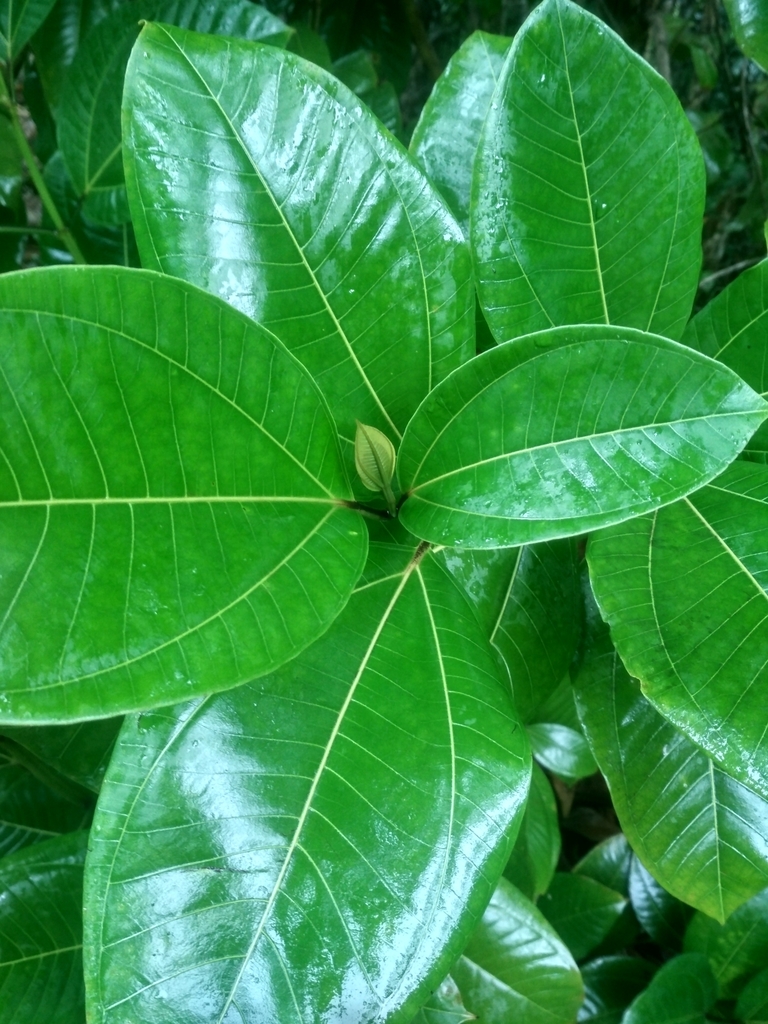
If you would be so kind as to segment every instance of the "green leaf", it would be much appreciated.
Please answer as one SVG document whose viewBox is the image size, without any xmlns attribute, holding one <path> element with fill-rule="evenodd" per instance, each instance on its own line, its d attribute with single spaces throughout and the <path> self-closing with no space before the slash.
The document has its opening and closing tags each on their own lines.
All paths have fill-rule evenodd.
<svg viewBox="0 0 768 1024">
<path fill-rule="evenodd" d="M 587 742 L 581 733 L 566 726 L 555 723 L 536 723 L 528 726 L 527 730 L 533 755 L 542 766 L 568 783 L 572 784 L 595 773 L 597 769 L 597 765 Z"/>
<path fill-rule="evenodd" d="M 204 32 L 266 40 L 281 44 L 287 39 L 286 26 L 262 7 L 243 0 L 138 0 L 138 2 L 120 6 L 95 26 L 75 55 L 62 89 L 58 118 L 59 142 L 67 168 L 78 195 L 84 199 L 83 214 L 97 223 L 120 224 L 129 219 L 123 167 L 120 112 L 123 81 L 131 49 L 139 33 L 141 19 L 158 19 Z"/>
<path fill-rule="evenodd" d="M 4 858 L 0 863 L 0 988 L 2 995 L 0 1018 L 2 1024 L 37 1021 L 53 1024 L 81 1024 L 84 1016 L 82 966 L 82 879 L 88 832 L 78 832 L 52 839 Z"/>
<path fill-rule="evenodd" d="M 742 991 L 736 1007 L 736 1017 L 747 1024 L 768 1024 L 768 969 L 764 969 L 752 978 Z"/>
<path fill-rule="evenodd" d="M 620 833 L 610 837 L 592 848 L 573 868 L 574 873 L 586 876 L 619 893 L 625 897 L 629 897 L 629 883 L 632 860 L 632 852 L 625 836 Z"/>
<path fill-rule="evenodd" d="M 686 932 L 684 946 L 686 950 L 706 955 L 718 983 L 722 997 L 735 997 L 744 986 L 745 978 L 765 966 L 768 961 L 768 890 L 767 888 L 737 909 L 723 925 L 699 913 L 694 916 Z"/>
<path fill-rule="evenodd" d="M 544 0 L 519 31 L 507 57 L 480 142 L 473 182 L 472 239 L 480 300 L 493 333 L 499 341 L 569 323 L 614 323 L 677 338 L 683 331 L 697 287 L 701 255 L 700 235 L 705 193 L 704 163 L 695 135 L 671 87 L 600 20 L 567 0 Z"/>
<path fill-rule="evenodd" d="M 764 0 L 723 0 L 736 41 L 745 54 L 760 65 L 764 70 L 768 70 L 768 7 Z"/>
<path fill-rule="evenodd" d="M 468 248 L 454 219 L 420 171 L 359 100 L 332 76 L 284 51 L 152 25 L 145 27 L 128 67 L 125 92 L 126 168 L 132 212 L 144 264 L 194 282 L 218 294 L 275 332 L 307 367 L 329 400 L 342 437 L 353 445 L 356 419 L 378 428 L 396 444 L 418 404 L 433 384 L 471 355 L 474 347 L 473 294 Z"/>
<path fill-rule="evenodd" d="M 399 94 L 406 89 L 412 65 L 411 42 L 408 17 L 405 5 L 387 0 L 323 0 L 320 28 L 334 58 L 361 48 L 373 53 L 381 77 L 391 82 Z"/>
<path fill-rule="evenodd" d="M 298 22 L 291 26 L 293 33 L 287 44 L 289 50 L 306 60 L 326 70 L 331 70 L 332 61 L 327 45 L 320 35 L 304 22 Z"/>
<path fill-rule="evenodd" d="M 122 721 L 119 717 L 65 725 L 26 727 L 2 726 L 2 734 L 20 744 L 41 760 L 68 778 L 95 792 L 99 791 Z"/>
<path fill-rule="evenodd" d="M 439 986 L 422 1007 L 410 1024 L 464 1024 L 464 1022 L 476 1019 L 474 1015 L 468 1012 L 464 1006 L 460 991 L 450 974 Z"/>
<path fill-rule="evenodd" d="M 407 497 L 399 516 L 408 530 L 425 540 L 466 547 L 510 546 L 575 534 L 633 517 L 684 495 L 722 472 L 766 416 L 768 405 L 727 368 L 675 342 L 623 328 L 587 325 L 546 331 L 485 352 L 455 372 L 426 398 L 409 425 L 398 455 L 398 479 Z"/>
<path fill-rule="evenodd" d="M 536 899 L 549 887 L 555 872 L 561 849 L 561 841 L 556 802 L 552 788 L 543 771 L 534 763 L 527 802 L 515 846 L 504 870 L 504 876 L 529 899 Z"/>
<path fill-rule="evenodd" d="M 704 957 L 696 954 L 689 954 L 676 957 L 662 966 L 652 980 L 647 989 L 634 1000 L 622 1019 L 622 1024 L 706 1024 L 705 1014 L 713 1005 L 717 997 L 717 984 Z"/>
<path fill-rule="evenodd" d="M 42 842 L 52 837 L 84 828 L 90 823 L 91 809 L 67 800 L 54 791 L 13 756 L 13 748 L 0 739 L 0 858 L 28 846 Z"/>
<path fill-rule="evenodd" d="M 666 891 L 647 870 L 636 856 L 632 861 L 630 877 L 630 897 L 635 914 L 646 932 L 662 947 L 679 951 L 682 946 L 683 937 L 691 915 L 690 908 Z"/>
<path fill-rule="evenodd" d="M 569 952 L 536 907 L 508 882 L 502 878 L 488 907 L 461 958 L 452 971 L 467 1007 L 486 1024 L 555 1024 L 570 1024 L 583 997 L 583 987 L 578 970 Z"/>
<path fill-rule="evenodd" d="M 643 692 L 655 707 L 704 750 L 728 773 L 768 800 L 768 710 L 764 694 L 768 678 L 765 647 L 768 642 L 768 467 L 739 462 L 698 492 L 662 511 L 592 536 L 588 551 L 591 578 L 602 616 L 610 623 L 613 639 L 630 673 L 641 680 Z"/>
<path fill-rule="evenodd" d="M 473 165 L 481 133 L 504 60 L 512 39 L 475 30 L 453 55 L 426 102 L 411 138 L 410 152 L 442 194 L 465 233 L 469 238 L 470 196 Z"/>
<path fill-rule="evenodd" d="M 355 459 L 357 472 L 364 486 L 371 491 L 377 491 L 391 494 L 391 485 L 395 469 L 396 455 L 394 447 L 387 437 L 381 431 L 358 422 L 355 439 Z"/>
<path fill-rule="evenodd" d="M 0 61 L 10 66 L 20 54 L 23 47 L 42 23 L 54 4 L 56 0 L 0 0 Z"/>
<path fill-rule="evenodd" d="M 272 670 L 323 632 L 345 604 L 365 559 L 366 539 L 362 520 L 338 501 L 350 495 L 330 414 L 307 373 L 270 334 L 221 301 L 185 283 L 144 271 L 110 268 L 57 268 L 0 277 L 0 335 L 14 340 L 0 351 L 0 440 L 5 458 L 0 466 L 0 648 L 4 669 L 0 717 L 9 723 L 69 721 L 106 716 L 224 689 Z"/>
<path fill-rule="evenodd" d="M 683 342 L 711 357 L 719 360 L 739 374 L 759 394 L 768 393 L 768 343 L 765 338 L 768 325 L 768 260 L 763 262 L 741 274 L 690 321 L 682 337 Z M 757 461 L 768 462 L 768 427 L 764 424 L 750 440 L 744 454 Z"/>
<path fill-rule="evenodd" d="M 574 693 L 569 672 L 566 672 L 556 688 L 541 705 L 537 707 L 532 717 L 533 722 L 558 723 L 581 733 L 582 729 L 575 703 Z M 581 640 L 581 621 L 583 617 L 583 600 L 579 592 L 580 599 L 577 617 L 578 627 L 578 640 Z M 570 668 L 574 658 L 578 654 L 574 646 L 568 668 Z"/>
<path fill-rule="evenodd" d="M 196 1016 L 204 986 L 208 1018 L 226 1020 L 238 1009 L 244 1020 L 409 1021 L 461 952 L 492 891 L 518 827 L 530 774 L 525 732 L 515 718 L 511 697 L 465 598 L 444 569 L 414 541 L 407 545 L 373 542 L 368 567 L 348 605 L 326 635 L 278 673 L 221 696 L 127 719 L 100 795 L 87 883 L 87 981 L 91 1021 L 98 1024 L 135 1018 L 165 1024 Z"/>
<path fill-rule="evenodd" d="M 590 951 L 599 945 L 619 918 L 627 903 L 626 897 L 581 874 L 556 873 L 548 890 L 538 902 L 538 907 L 563 940 L 577 960 L 583 959 Z"/>
<path fill-rule="evenodd" d="M 488 636 L 503 658 L 509 670 L 517 709 L 523 721 L 528 721 L 558 686 L 567 670 L 578 642 L 581 614 L 581 598 L 575 541 L 563 540 L 512 549 L 463 550 L 447 548 L 442 555 L 446 566 L 467 592 Z"/>
<path fill-rule="evenodd" d="M 623 1012 L 635 996 L 645 989 L 652 976 L 654 968 L 649 962 L 638 957 L 615 956 L 596 959 L 582 966 L 581 973 L 585 988 L 585 1001 L 579 1009 L 577 1018 L 578 1024 L 621 1024 Z"/>
<path fill-rule="evenodd" d="M 575 681 L 577 703 L 587 737 L 609 787 L 617 816 L 635 853 L 669 893 L 721 920 L 768 883 L 768 808 L 763 800 L 725 773 L 652 707 L 628 674 L 611 643 L 609 632 L 592 605 L 589 609 L 584 663 Z"/>
</svg>

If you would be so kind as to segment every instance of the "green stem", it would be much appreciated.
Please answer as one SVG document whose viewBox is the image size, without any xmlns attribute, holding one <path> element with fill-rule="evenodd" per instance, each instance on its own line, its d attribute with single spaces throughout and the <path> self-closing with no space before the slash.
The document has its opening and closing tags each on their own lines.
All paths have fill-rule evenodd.
<svg viewBox="0 0 768 1024">
<path fill-rule="evenodd" d="M 15 138 L 32 180 L 44 206 L 55 226 L 60 238 L 71 254 L 75 263 L 83 264 L 87 262 L 75 239 L 63 220 L 46 185 L 21 124 L 16 106 L 11 97 L 4 76 L 0 73 L 0 104 L 7 109 L 10 115 Z"/>
<path fill-rule="evenodd" d="M 55 230 L 38 228 L 31 226 L 10 226 L 0 225 L 0 234 L 31 235 L 46 235 L 58 239 L 60 238 L 59 232 Z"/>
</svg>

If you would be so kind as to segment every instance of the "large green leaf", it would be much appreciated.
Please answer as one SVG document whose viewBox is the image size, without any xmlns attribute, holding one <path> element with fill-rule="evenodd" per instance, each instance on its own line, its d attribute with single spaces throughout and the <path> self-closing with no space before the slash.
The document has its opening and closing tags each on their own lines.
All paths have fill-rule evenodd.
<svg viewBox="0 0 768 1024">
<path fill-rule="evenodd" d="M 0 446 L 0 605 L 1 719 L 19 724 L 102 717 L 231 687 L 273 669 L 323 632 L 345 604 L 364 562 L 366 541 L 363 521 L 339 501 L 349 495 L 332 418 L 310 377 L 273 336 L 221 301 L 187 284 L 144 271 L 109 268 L 58 268 L 0 277 Z"/>
<path fill-rule="evenodd" d="M 614 649 L 608 631 L 592 605 L 589 616 L 585 659 L 575 682 L 578 705 L 588 739 L 609 786 L 618 818 L 636 854 L 669 893 L 721 920 L 768 883 L 768 808 L 762 799 L 718 768 L 708 757 L 654 709 L 630 677 Z"/>
<path fill-rule="evenodd" d="M 704 957 L 693 953 L 675 957 L 659 969 L 646 990 L 636 997 L 622 1019 L 622 1024 L 706 1024 L 705 1014 L 714 1004 L 718 991 L 717 984 Z"/>
<path fill-rule="evenodd" d="M 685 949 L 706 955 L 721 989 L 721 995 L 727 997 L 736 995 L 743 988 L 746 978 L 768 964 L 768 889 L 765 889 L 735 911 L 723 925 L 699 913 L 695 915 L 690 923 L 685 936 Z"/>
<path fill-rule="evenodd" d="M 242 1018 L 284 1024 L 302 1021 L 408 1021 L 460 954 L 502 871 L 522 810 L 530 773 L 524 730 L 516 720 L 509 690 L 465 598 L 441 565 L 412 540 L 410 544 L 374 543 L 366 572 L 347 607 L 325 636 L 278 673 L 242 688 L 175 709 L 127 719 L 101 792 L 87 877 L 87 983 L 93 1024 L 142 1018 L 161 1024 L 190 1019 L 211 1022 Z M 204 987 L 207 999 L 201 1016 L 199 993 Z"/>
<path fill-rule="evenodd" d="M 426 398 L 409 425 L 397 458 L 400 484 L 408 496 L 399 514 L 408 530 L 429 541 L 467 547 L 510 546 L 574 534 L 615 523 L 674 500 L 716 476 L 731 461 L 766 416 L 768 405 L 729 369 L 677 343 L 625 328 L 585 325 L 542 332 L 490 350 L 456 371 Z"/>
<path fill-rule="evenodd" d="M 82 879 L 88 832 L 75 832 L 17 852 L 0 861 L 0 1024 L 26 1024 L 33 1021 L 48 1024 L 81 1024 L 83 1019 L 82 936 Z"/>
<path fill-rule="evenodd" d="M 445 549 L 442 556 L 447 567 L 466 590 L 489 638 L 500 653 L 509 669 L 517 710 L 523 721 L 529 721 L 541 705 L 556 689 L 570 665 L 580 633 L 581 604 L 576 545 L 571 539 L 512 549 Z"/>
<path fill-rule="evenodd" d="M 467 237 L 469 237 L 470 195 L 473 165 L 481 133 L 504 60 L 511 43 L 510 38 L 477 31 L 468 37 L 452 57 L 428 98 L 411 138 L 410 152 L 445 198 Z"/>
<path fill-rule="evenodd" d="M 598 946 L 609 933 L 621 915 L 627 903 L 626 898 L 589 877 L 582 874 L 557 872 L 548 890 L 540 899 L 538 905 L 543 914 L 558 933 L 576 959 L 581 959 Z"/>
<path fill-rule="evenodd" d="M 70 779 L 93 791 L 98 792 L 122 722 L 119 717 L 62 725 L 24 727 L 2 725 L 2 735 L 8 737 L 28 750 L 43 762 Z"/>
<path fill-rule="evenodd" d="M 20 53 L 22 48 L 43 22 L 56 0 L 0 0 L 0 61 L 8 65 L 12 64 Z"/>
<path fill-rule="evenodd" d="M 730 774 L 768 799 L 768 664 L 766 657 L 768 626 L 768 467 L 740 462 L 732 466 L 708 486 L 669 508 L 592 536 L 587 554 L 593 586 L 603 616 L 610 624 L 613 639 L 630 673 L 640 679 L 643 691 L 652 703 Z"/>
<path fill-rule="evenodd" d="M 583 997 L 583 987 L 576 964 L 565 946 L 536 907 L 505 879 L 501 880 L 481 921 L 452 973 L 461 991 L 465 1005 L 486 1024 L 570 1024 Z"/>
<path fill-rule="evenodd" d="M 649 962 L 636 956 L 599 957 L 580 968 L 585 988 L 585 1000 L 579 1010 L 577 1018 L 578 1024 L 621 1024 L 624 1009 L 649 984 L 654 968 Z"/>
<path fill-rule="evenodd" d="M 683 342 L 732 368 L 759 394 L 768 394 L 768 342 L 765 337 L 768 324 L 768 261 L 764 261 L 740 275 L 690 321 L 682 337 Z M 768 428 L 764 424 L 751 439 L 744 453 L 757 461 L 768 462 Z"/>
<path fill-rule="evenodd" d="M 528 899 L 536 899 L 549 887 L 555 872 L 561 849 L 561 841 L 556 802 L 552 788 L 544 772 L 534 763 L 528 797 L 518 836 L 511 855 L 504 869 L 504 876 L 518 888 Z"/>
<path fill-rule="evenodd" d="M 207 37 L 158 25 L 145 27 L 128 66 L 125 91 L 126 165 L 131 206 L 143 263 L 192 281 L 223 297 L 273 331 L 304 362 L 328 398 L 342 436 L 352 443 L 356 420 L 378 428 L 397 443 L 417 405 L 432 386 L 471 354 L 474 346 L 473 293 L 468 249 L 450 212 L 407 154 L 351 92 L 326 72 L 275 48 Z"/>
<path fill-rule="evenodd" d="M 123 82 L 130 52 L 139 32 L 141 20 L 158 19 L 204 32 L 284 43 L 289 34 L 283 22 L 261 7 L 244 0 L 139 0 L 118 7 L 92 29 L 74 57 L 64 81 L 58 114 L 59 142 L 67 168 L 78 194 L 84 201 L 83 213 L 94 221 L 110 224 L 120 224 L 129 219 L 123 168 L 120 112 Z"/>
<path fill-rule="evenodd" d="M 488 322 L 498 341 L 569 323 L 615 323 L 678 338 L 683 331 L 697 287 L 701 253 L 700 238 L 705 186 L 703 159 L 694 132 L 670 86 L 601 21 L 567 0 L 544 0 L 516 36 L 504 66 L 479 146 L 473 185 L 472 239 L 480 299 Z"/>
</svg>

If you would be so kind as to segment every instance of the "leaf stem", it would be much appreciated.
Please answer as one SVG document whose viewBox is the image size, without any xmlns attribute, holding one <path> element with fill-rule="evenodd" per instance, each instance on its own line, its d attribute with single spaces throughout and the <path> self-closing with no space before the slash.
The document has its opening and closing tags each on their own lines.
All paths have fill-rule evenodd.
<svg viewBox="0 0 768 1024">
<path fill-rule="evenodd" d="M 339 503 L 346 507 L 358 511 L 365 515 L 372 517 L 388 520 L 395 518 L 389 510 L 379 509 L 370 506 L 355 500 L 343 500 Z"/>
<path fill-rule="evenodd" d="M 15 139 L 33 182 L 43 204 L 54 224 L 57 232 L 62 241 L 71 254 L 75 263 L 82 264 L 88 263 L 71 232 L 64 222 L 48 189 L 31 148 L 23 130 L 16 105 L 12 98 L 4 76 L 0 73 L 0 107 L 4 107 L 9 112 Z"/>
</svg>

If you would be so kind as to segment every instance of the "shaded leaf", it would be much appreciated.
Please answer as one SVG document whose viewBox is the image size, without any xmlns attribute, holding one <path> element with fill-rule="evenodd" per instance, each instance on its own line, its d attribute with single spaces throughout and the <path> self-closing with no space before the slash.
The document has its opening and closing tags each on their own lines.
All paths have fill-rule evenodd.
<svg viewBox="0 0 768 1024">
<path fill-rule="evenodd" d="M 467 1021 L 476 1019 L 474 1015 L 465 1009 L 459 990 L 453 978 L 449 975 L 441 984 L 422 1007 L 410 1024 L 463 1024 Z"/>
<path fill-rule="evenodd" d="M 555 723 L 536 723 L 528 726 L 527 730 L 533 755 L 541 765 L 570 784 L 595 773 L 597 769 L 597 765 L 587 742 L 581 733 L 566 726 Z"/>
<path fill-rule="evenodd" d="M 90 1021 L 124 1021 L 127 1014 L 159 1024 L 196 1016 L 203 985 L 209 1019 L 227 1019 L 237 1008 L 243 1017 L 281 1021 L 410 1020 L 464 947 L 500 873 L 519 823 L 530 772 L 524 731 L 516 720 L 507 687 L 464 597 L 443 568 L 420 546 L 375 542 L 361 583 L 337 622 L 322 639 L 278 673 L 224 695 L 127 719 L 102 790 L 94 831 L 86 900 Z"/>
<path fill-rule="evenodd" d="M 593 536 L 587 553 L 593 587 L 603 617 L 610 623 L 613 639 L 630 673 L 641 680 L 643 692 L 657 709 L 711 756 L 724 770 L 768 800 L 768 705 L 766 701 L 768 620 L 768 467 L 739 462 L 698 492 L 668 508 Z"/>
<path fill-rule="evenodd" d="M 714 1004 L 718 991 L 716 982 L 705 958 L 696 954 L 677 956 L 662 966 L 651 981 L 647 989 L 634 1000 L 622 1019 L 622 1024 L 706 1024 L 705 1014 Z"/>
<path fill-rule="evenodd" d="M 649 962 L 638 957 L 617 956 L 598 958 L 582 966 L 581 973 L 585 988 L 585 1000 L 579 1010 L 577 1018 L 578 1024 L 621 1024 L 624 1009 L 648 984 L 653 974 L 654 968 Z"/>
<path fill-rule="evenodd" d="M 2 726 L 2 733 L 24 747 L 41 760 L 62 774 L 94 792 L 98 792 L 122 721 L 120 717 L 63 725 L 27 727 Z"/>
<path fill-rule="evenodd" d="M 635 914 L 646 932 L 661 946 L 678 951 L 681 949 L 684 934 L 691 915 L 691 909 L 666 891 L 647 870 L 639 859 L 635 857 L 632 861 L 630 880 L 630 897 Z"/>
<path fill-rule="evenodd" d="M 0 61 L 10 66 L 19 55 L 23 47 L 42 23 L 56 0 L 1 0 L 0 5 Z"/>
<path fill-rule="evenodd" d="M 480 142 L 473 183 L 472 240 L 480 301 L 498 342 L 567 323 L 615 323 L 676 338 L 682 334 L 696 292 L 701 256 L 700 234 L 705 192 L 704 164 L 696 136 L 669 84 L 600 20 L 567 0 L 544 0 L 517 34 L 507 57 Z"/>
<path fill-rule="evenodd" d="M 768 890 L 767 888 L 734 911 L 724 925 L 698 912 L 692 919 L 685 934 L 684 950 L 705 955 L 719 984 L 721 997 L 735 997 L 744 986 L 746 977 L 765 967 L 768 962 Z"/>
<path fill-rule="evenodd" d="M 3 462 L 0 466 L 0 654 L 4 668 L 0 715 L 9 723 L 64 721 L 106 716 L 230 687 L 273 669 L 323 632 L 345 604 L 364 561 L 366 542 L 362 520 L 338 501 L 349 494 L 332 419 L 311 379 L 275 338 L 224 303 L 184 283 L 143 271 L 109 268 L 58 268 L 0 277 L 0 333 L 15 340 L 0 352 Z"/>
<path fill-rule="evenodd" d="M 630 895 L 629 890 L 632 859 L 632 852 L 625 836 L 619 833 L 594 846 L 573 868 L 573 872 L 589 877 L 626 897 Z"/>
<path fill-rule="evenodd" d="M 455 372 L 427 397 L 409 424 L 398 455 L 398 478 L 407 498 L 399 514 L 407 530 L 429 541 L 467 547 L 509 546 L 579 533 L 623 520 L 672 501 L 711 479 L 725 468 L 766 416 L 768 405 L 727 368 L 672 341 L 622 328 L 579 326 L 543 332 L 485 352 Z"/>
<path fill-rule="evenodd" d="M 411 138 L 410 152 L 442 194 L 465 233 L 469 238 L 470 196 L 473 165 L 482 129 L 506 54 L 512 42 L 510 38 L 475 30 L 462 44 L 451 58 L 424 106 Z"/>
<path fill-rule="evenodd" d="M 287 44 L 287 48 L 292 52 L 323 69 L 331 71 L 332 60 L 327 45 L 321 36 L 307 24 L 303 22 L 297 22 L 291 26 L 292 34 Z"/>
<path fill-rule="evenodd" d="M 308 368 L 328 399 L 342 436 L 352 445 L 356 419 L 378 428 L 397 444 L 414 410 L 432 385 L 469 356 L 474 349 L 473 298 L 469 253 L 457 224 L 417 167 L 360 101 L 332 76 L 284 51 L 153 25 L 144 29 L 127 70 L 125 96 L 127 179 L 139 246 L 144 264 L 190 280 L 223 297 L 275 332 Z"/>
<path fill-rule="evenodd" d="M 556 802 L 552 788 L 543 771 L 534 763 L 528 798 L 517 839 L 504 871 L 504 876 L 528 898 L 534 900 L 548 889 L 554 875 L 561 849 L 561 841 Z"/>
<path fill-rule="evenodd" d="M 467 1006 L 486 1024 L 546 1024 L 571 1022 L 583 997 L 583 988 L 579 972 L 569 952 L 536 907 L 505 880 L 501 880 L 484 915 L 452 973 Z"/>
<path fill-rule="evenodd" d="M 768 883 L 768 816 L 765 801 L 725 773 L 652 707 L 628 674 L 612 645 L 608 629 L 590 602 L 584 663 L 575 681 L 577 702 L 587 737 L 608 784 L 619 821 L 635 853 L 669 893 L 721 920 Z"/>
<path fill-rule="evenodd" d="M 768 368 L 766 330 L 768 323 L 768 261 L 764 261 L 740 275 L 701 310 L 688 324 L 682 338 L 683 342 L 711 357 L 718 359 L 734 370 L 756 391 L 761 394 L 768 392 Z M 768 428 L 763 424 L 750 440 L 744 453 L 757 461 L 768 462 Z"/>
<path fill-rule="evenodd" d="M 768 9 L 762 0 L 723 0 L 736 41 L 745 54 L 760 65 L 764 70 L 768 70 Z"/>
<path fill-rule="evenodd" d="M 1 994 L 0 1023 L 9 1024 L 18 1021 L 44 1021 L 48 1024 L 81 1024 L 84 1016 L 84 1000 L 82 970 L 82 884 L 88 832 L 76 832 L 47 841 L 4 858 L 0 863 L 0 987 Z"/>
<path fill-rule="evenodd" d="M 625 897 L 584 875 L 557 872 L 548 890 L 538 902 L 538 907 L 563 940 L 577 960 L 582 959 L 606 937 L 628 903 Z"/>
<path fill-rule="evenodd" d="M 768 967 L 753 977 L 742 991 L 737 1004 L 736 1013 L 738 1019 L 748 1024 L 766 1024 L 768 1020 Z"/>
</svg>

